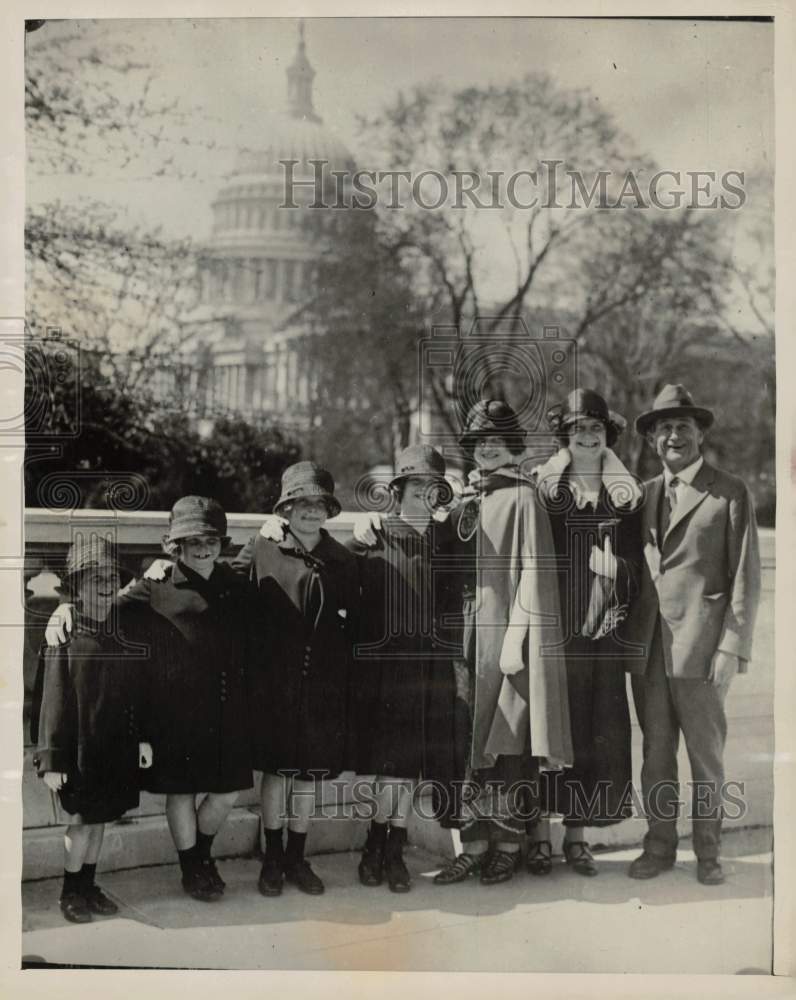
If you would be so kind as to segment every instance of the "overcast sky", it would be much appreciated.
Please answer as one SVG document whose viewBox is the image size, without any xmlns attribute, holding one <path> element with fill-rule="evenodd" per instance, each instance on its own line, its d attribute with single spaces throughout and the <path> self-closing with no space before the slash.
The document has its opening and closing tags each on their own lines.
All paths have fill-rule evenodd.
<svg viewBox="0 0 796 1000">
<path fill-rule="evenodd" d="M 766 170 L 773 165 L 773 29 L 766 23 L 571 19 L 325 18 L 306 20 L 307 51 L 315 70 L 315 106 L 327 125 L 356 152 L 355 115 L 375 112 L 402 89 L 436 78 L 453 87 L 505 82 L 530 70 L 550 73 L 562 86 L 588 87 L 642 150 L 670 170 Z M 147 177 L 147 169 L 102 177 L 29 177 L 28 196 L 32 202 L 85 195 L 117 203 L 137 219 L 160 223 L 173 234 L 203 237 L 210 228 L 209 204 L 234 160 L 235 143 L 255 146 L 268 135 L 268 113 L 285 107 L 285 69 L 295 55 L 298 22 L 292 19 L 254 19 L 75 22 L 49 23 L 29 37 L 28 46 L 42 45 L 53 33 L 78 28 L 104 52 L 119 40 L 132 47 L 133 57 L 151 64 L 156 78 L 152 98 L 175 98 L 199 110 L 194 130 L 221 143 L 221 153 L 195 155 L 199 179 L 189 182 Z"/>
</svg>

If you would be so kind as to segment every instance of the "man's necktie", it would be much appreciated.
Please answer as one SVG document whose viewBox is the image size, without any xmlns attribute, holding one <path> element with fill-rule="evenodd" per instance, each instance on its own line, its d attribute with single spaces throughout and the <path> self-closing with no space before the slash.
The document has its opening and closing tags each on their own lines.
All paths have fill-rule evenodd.
<svg viewBox="0 0 796 1000">
<path fill-rule="evenodd" d="M 674 511 L 677 505 L 677 496 L 676 489 L 680 483 L 679 479 L 675 476 L 670 481 L 665 491 L 662 515 L 661 538 L 665 537 Z"/>
</svg>

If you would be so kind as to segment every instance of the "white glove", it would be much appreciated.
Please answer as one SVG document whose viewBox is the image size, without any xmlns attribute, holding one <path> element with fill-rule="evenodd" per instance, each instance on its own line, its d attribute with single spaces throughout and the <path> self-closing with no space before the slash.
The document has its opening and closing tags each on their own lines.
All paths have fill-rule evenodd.
<svg viewBox="0 0 796 1000">
<path fill-rule="evenodd" d="M 142 769 L 147 769 L 151 767 L 153 762 L 153 752 L 151 744 L 147 742 L 139 742 L 139 767 Z"/>
<path fill-rule="evenodd" d="M 67 780 L 67 775 L 63 773 L 51 771 L 46 771 L 42 776 L 44 782 L 48 788 L 55 792 L 61 789 Z"/>
<path fill-rule="evenodd" d="M 353 537 L 355 541 L 368 547 L 374 547 L 377 543 L 377 533 L 382 530 L 383 520 L 383 516 L 375 511 L 356 516 L 353 531 Z"/>
<path fill-rule="evenodd" d="M 260 529 L 259 535 L 268 540 L 276 542 L 281 542 L 285 539 L 289 524 L 288 520 L 278 515 L 273 514 L 266 515 Z"/>
<path fill-rule="evenodd" d="M 523 643 L 515 636 L 507 634 L 502 646 L 499 662 L 500 671 L 505 675 L 512 675 L 518 673 L 524 669 L 525 665 L 523 657 Z"/>
<path fill-rule="evenodd" d="M 618 568 L 617 560 L 612 552 L 610 537 L 606 536 L 603 549 L 595 545 L 592 548 L 589 563 L 590 570 L 596 574 L 611 579 L 616 579 Z"/>
<path fill-rule="evenodd" d="M 49 619 L 45 632 L 45 641 L 48 646 L 55 647 L 65 644 L 73 626 L 73 619 L 74 605 L 66 603 L 58 606 Z"/>
<path fill-rule="evenodd" d="M 173 567 L 174 563 L 166 559 L 160 558 L 154 560 L 144 574 L 144 578 L 156 581 L 160 581 L 164 580 L 169 570 Z"/>
</svg>

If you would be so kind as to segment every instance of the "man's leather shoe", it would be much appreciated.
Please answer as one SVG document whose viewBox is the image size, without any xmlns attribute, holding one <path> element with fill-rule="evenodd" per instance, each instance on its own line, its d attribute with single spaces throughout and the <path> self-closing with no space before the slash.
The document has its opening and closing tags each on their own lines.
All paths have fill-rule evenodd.
<svg viewBox="0 0 796 1000">
<path fill-rule="evenodd" d="M 719 885 L 723 883 L 725 879 L 720 862 L 716 859 L 698 859 L 697 864 L 697 878 L 700 883 L 706 885 Z"/>
<path fill-rule="evenodd" d="M 645 851 L 629 865 L 628 873 L 629 877 L 637 879 L 648 879 L 653 878 L 670 869 L 674 866 L 674 858 L 661 857 Z"/>
</svg>

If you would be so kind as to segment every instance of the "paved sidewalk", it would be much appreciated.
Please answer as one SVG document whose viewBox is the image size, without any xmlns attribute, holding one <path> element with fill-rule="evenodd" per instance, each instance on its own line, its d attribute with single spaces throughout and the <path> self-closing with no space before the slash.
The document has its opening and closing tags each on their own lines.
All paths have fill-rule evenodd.
<svg viewBox="0 0 796 1000">
<path fill-rule="evenodd" d="M 630 881 L 625 870 L 636 849 L 599 854 L 600 876 L 590 879 L 575 875 L 560 862 L 549 877 L 535 878 L 520 872 L 510 883 L 484 888 L 477 881 L 441 888 L 431 881 L 442 860 L 417 848 L 407 851 L 415 885 L 408 895 L 394 895 L 385 886 L 368 890 L 356 882 L 357 854 L 335 854 L 312 857 L 312 864 L 328 886 L 324 897 L 309 898 L 290 885 L 279 899 L 263 899 L 256 890 L 258 860 L 234 859 L 219 865 L 228 886 L 224 900 L 211 904 L 197 903 L 181 892 L 177 866 L 161 866 L 104 874 L 100 883 L 121 905 L 120 915 L 84 925 L 66 924 L 57 909 L 58 879 L 23 884 L 23 957 L 26 961 L 97 966 L 230 969 L 703 973 L 768 973 L 772 911 L 771 858 L 764 833 L 751 853 L 727 838 L 726 885 L 710 888 L 697 884 L 693 854 L 681 850 L 676 869 L 649 882 Z"/>
</svg>

